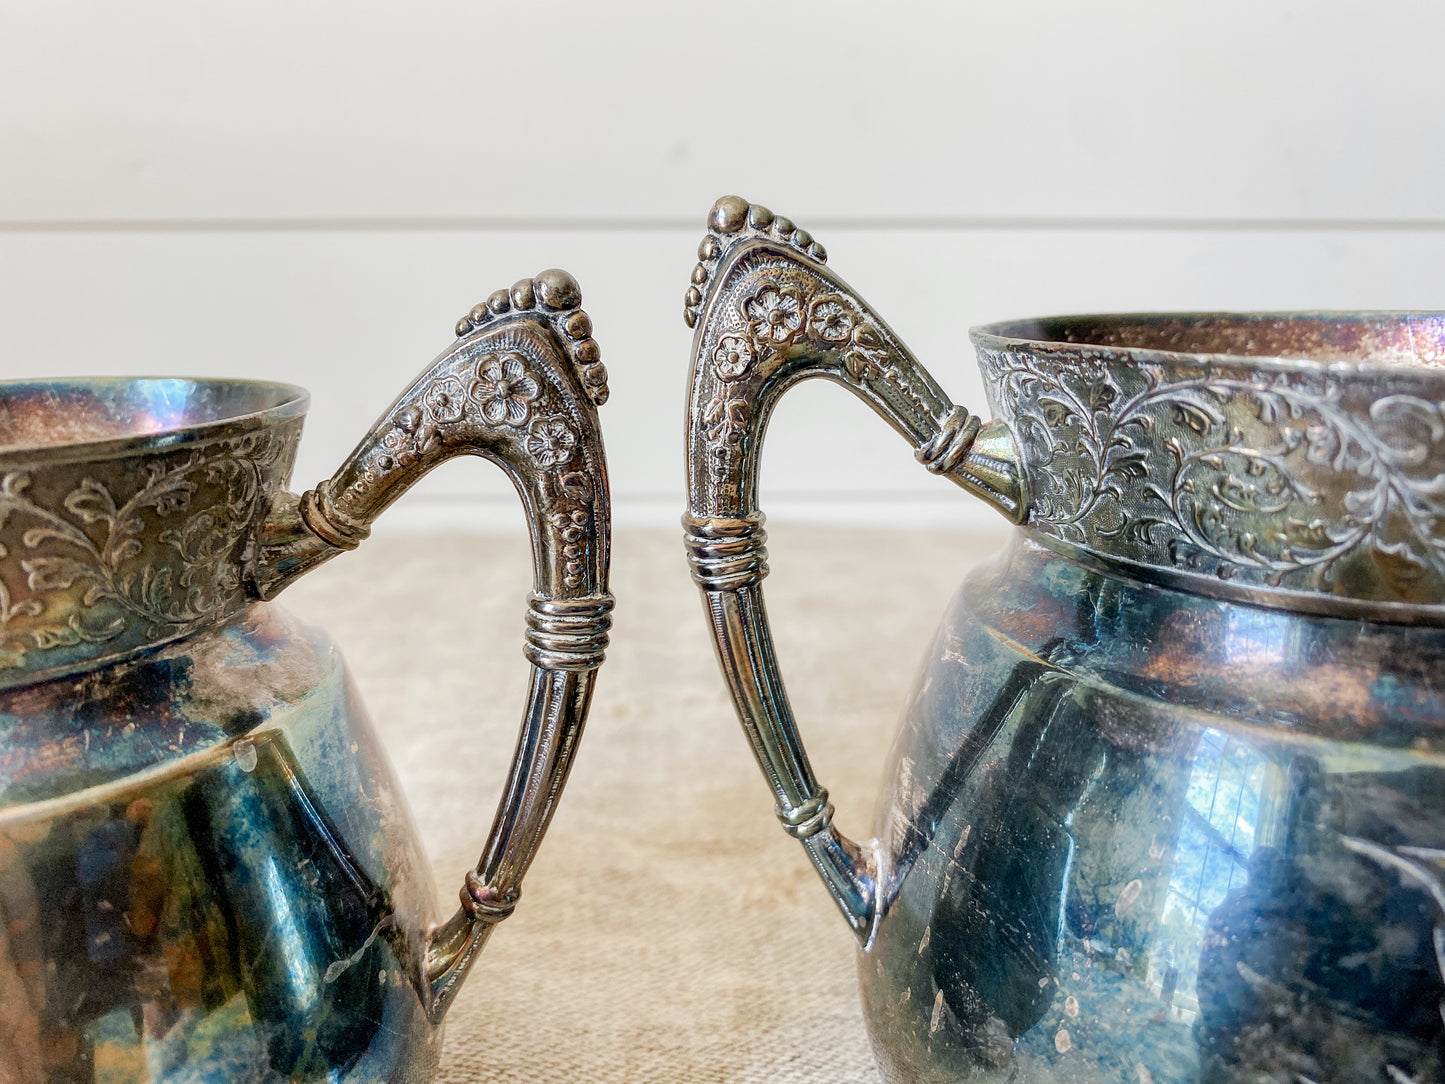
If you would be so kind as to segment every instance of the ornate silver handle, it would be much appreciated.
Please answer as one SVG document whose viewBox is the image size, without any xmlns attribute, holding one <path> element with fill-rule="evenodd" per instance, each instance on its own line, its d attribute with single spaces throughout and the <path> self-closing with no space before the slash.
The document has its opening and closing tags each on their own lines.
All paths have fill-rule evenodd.
<svg viewBox="0 0 1445 1084">
<path fill-rule="evenodd" d="M 686 322 L 696 328 L 687 424 L 688 513 L 683 524 L 694 579 L 702 590 L 720 662 L 746 735 L 775 796 L 777 814 L 787 831 L 802 843 L 855 933 L 865 938 L 876 904 L 873 856 L 832 827 L 833 806 L 812 773 L 776 662 L 760 586 L 768 571 L 763 518 L 757 502 L 757 478 L 762 438 L 772 409 L 784 390 L 810 376 L 831 378 L 859 396 L 912 444 L 921 463 L 988 501 L 1016 523 L 1024 519 L 1025 497 L 1012 437 L 1001 424 L 987 424 L 950 400 L 887 325 L 825 265 L 826 254 L 807 232 L 764 208 L 729 195 L 713 205 L 685 304 Z"/>
<path fill-rule="evenodd" d="M 431 1018 L 438 1021 L 494 926 L 510 914 L 567 779 L 590 702 L 596 670 L 603 660 L 613 601 L 607 589 L 610 519 L 608 480 L 596 409 L 607 398 L 606 377 L 575 280 L 563 271 L 549 270 L 492 295 L 457 323 L 458 339 L 389 407 L 332 478 L 299 496 L 284 493 L 263 526 L 252 586 L 257 597 L 272 598 L 296 577 L 365 540 L 376 517 L 430 469 L 459 454 L 477 455 L 497 463 L 512 479 L 525 507 L 533 542 L 535 583 L 527 616 L 524 652 L 532 666 L 531 686 L 510 774 L 482 856 L 461 890 L 462 909 L 431 933 L 426 962 Z"/>
</svg>

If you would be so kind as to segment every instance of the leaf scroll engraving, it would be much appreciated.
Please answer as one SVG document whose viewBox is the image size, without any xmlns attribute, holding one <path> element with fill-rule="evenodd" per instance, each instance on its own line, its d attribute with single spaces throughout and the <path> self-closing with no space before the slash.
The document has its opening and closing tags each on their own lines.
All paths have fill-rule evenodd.
<svg viewBox="0 0 1445 1084">
<path fill-rule="evenodd" d="M 35 665 L 35 654 L 112 643 L 123 649 L 184 634 L 222 616 L 244 601 L 242 578 L 254 526 L 290 464 L 298 433 L 294 427 L 230 437 L 188 450 L 129 459 L 10 470 L 0 475 L 0 671 Z"/>
<path fill-rule="evenodd" d="M 1123 363 L 1092 355 L 1039 357 L 1024 351 L 979 351 L 994 405 L 1024 447 L 1030 479 L 1030 525 L 1047 535 L 1103 553 L 1249 584 L 1391 601 L 1439 600 L 1445 587 L 1445 405 L 1395 388 L 1382 395 L 1357 380 L 1325 370 L 1274 369 L 1242 363 Z"/>
</svg>

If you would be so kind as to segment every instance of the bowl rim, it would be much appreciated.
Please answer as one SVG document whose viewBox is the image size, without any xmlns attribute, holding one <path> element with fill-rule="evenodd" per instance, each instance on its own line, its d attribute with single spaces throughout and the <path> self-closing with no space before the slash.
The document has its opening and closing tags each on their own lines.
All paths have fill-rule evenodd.
<svg viewBox="0 0 1445 1084">
<path fill-rule="evenodd" d="M 1229 310 L 1157 311 L 1057 314 L 992 322 L 969 328 L 969 337 L 976 348 L 1060 357 L 1067 356 L 1147 362 L 1245 365 L 1273 371 L 1410 375 L 1445 379 L 1445 364 L 1411 364 L 1380 360 L 1313 357 L 1305 354 L 1175 350 L 1155 347 L 1115 345 L 1039 337 L 1022 332 L 1045 325 L 1092 324 L 1103 326 L 1146 325 L 1171 321 L 1201 324 L 1212 321 L 1263 322 L 1301 319 L 1335 323 L 1390 322 L 1407 326 L 1418 320 L 1427 320 L 1445 327 L 1445 312 L 1426 310 Z"/>
<path fill-rule="evenodd" d="M 143 384 L 176 384 L 207 388 L 244 388 L 271 397 L 270 405 L 205 420 L 186 423 L 159 430 L 126 435 L 60 440 L 43 443 L 0 443 L 0 470 L 53 460 L 104 459 L 167 448 L 262 429 L 306 414 L 311 400 L 307 390 L 291 383 L 257 379 L 178 376 L 68 376 L 7 379 L 0 382 L 0 408 L 8 395 L 19 389 L 68 388 L 99 391 Z"/>
</svg>

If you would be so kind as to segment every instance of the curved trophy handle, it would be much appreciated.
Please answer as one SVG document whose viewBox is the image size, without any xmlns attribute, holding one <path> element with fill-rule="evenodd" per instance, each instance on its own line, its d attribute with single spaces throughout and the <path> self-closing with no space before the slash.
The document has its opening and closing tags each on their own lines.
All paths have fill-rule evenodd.
<svg viewBox="0 0 1445 1084">
<path fill-rule="evenodd" d="M 851 390 L 908 440 L 925 467 L 976 493 L 1017 523 L 1024 518 L 1025 496 L 1012 436 L 1000 423 L 987 425 L 948 398 L 887 325 L 841 280 L 826 269 L 824 249 L 794 223 L 736 197 L 723 197 L 712 208 L 684 308 L 688 326 L 696 327 L 687 426 L 688 513 L 683 521 L 693 577 L 703 592 L 720 662 L 745 732 L 776 799 L 776 812 L 786 831 L 800 840 L 856 934 L 866 939 L 876 903 L 876 862 L 868 850 L 836 832 L 827 791 L 817 783 L 799 735 L 776 661 L 760 585 L 768 570 L 762 514 L 757 507 L 757 478 L 762 440 L 771 411 L 784 390 L 803 379 L 826 376 Z"/>
<path fill-rule="evenodd" d="M 253 593 L 268 600 L 301 574 L 365 540 L 376 517 L 430 469 L 459 454 L 479 455 L 496 463 L 511 477 L 525 506 L 533 544 L 535 578 L 523 651 L 532 666 L 532 681 L 510 774 L 482 856 L 464 882 L 459 913 L 431 932 L 424 968 L 430 1018 L 438 1021 L 494 926 L 510 914 L 565 784 L 588 711 L 596 670 L 603 661 L 613 601 L 607 589 L 610 519 L 608 480 L 596 409 L 607 397 L 606 376 L 574 278 L 553 269 L 494 294 L 458 322 L 457 340 L 390 406 L 332 478 L 301 495 L 283 494 L 261 530 Z"/>
</svg>

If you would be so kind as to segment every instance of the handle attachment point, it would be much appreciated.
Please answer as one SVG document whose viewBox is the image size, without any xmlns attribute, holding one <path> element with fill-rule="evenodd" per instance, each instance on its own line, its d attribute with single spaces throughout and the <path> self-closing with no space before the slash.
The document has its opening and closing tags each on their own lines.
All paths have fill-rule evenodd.
<svg viewBox="0 0 1445 1084">
<path fill-rule="evenodd" d="M 484 882 L 475 870 L 467 870 L 464 885 L 460 893 L 461 904 L 475 922 L 491 925 L 499 923 L 511 915 L 516 907 L 521 895 L 520 885 L 503 890 L 499 890 Z"/>
<path fill-rule="evenodd" d="M 834 807 L 830 801 L 826 788 L 820 787 L 816 793 L 795 808 L 785 809 L 780 805 L 774 805 L 775 812 L 787 833 L 797 840 L 805 840 L 829 828 L 833 817 Z"/>
<path fill-rule="evenodd" d="M 330 545 L 338 549 L 348 551 L 356 549 L 371 534 L 369 525 L 357 522 L 341 513 L 327 495 L 325 483 L 317 488 L 306 491 L 301 497 L 299 511 L 302 520 L 310 530 Z"/>
</svg>

